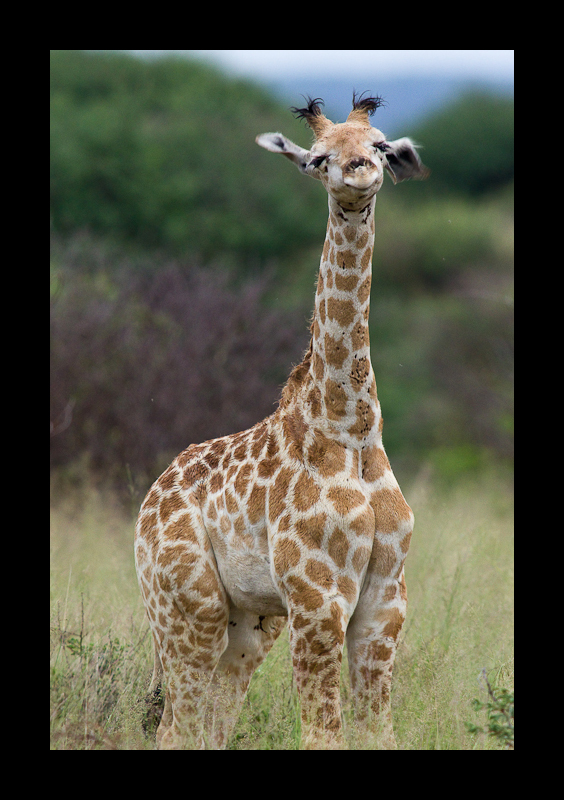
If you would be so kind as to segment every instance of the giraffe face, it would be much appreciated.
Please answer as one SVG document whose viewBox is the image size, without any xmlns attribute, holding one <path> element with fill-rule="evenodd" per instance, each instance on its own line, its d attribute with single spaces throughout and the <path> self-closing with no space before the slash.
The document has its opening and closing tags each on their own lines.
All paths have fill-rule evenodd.
<svg viewBox="0 0 564 800">
<path fill-rule="evenodd" d="M 383 154 L 386 144 L 384 134 L 376 128 L 353 122 L 324 126 L 323 132 L 315 142 L 310 152 L 310 159 L 305 171 L 310 176 L 321 180 L 327 191 L 339 204 L 352 208 L 366 203 L 382 186 L 384 174 L 384 158 Z"/>
<path fill-rule="evenodd" d="M 283 155 L 295 164 L 302 173 L 321 180 L 330 196 L 346 210 L 361 210 L 381 187 L 385 168 L 395 183 L 411 179 L 425 179 L 430 172 L 422 163 L 413 142 L 407 138 L 387 142 L 383 133 L 370 125 L 369 117 L 384 102 L 379 98 L 357 98 L 353 95 L 353 108 L 345 123 L 335 124 L 322 114 L 318 100 L 309 100 L 307 107 L 293 110 L 297 116 L 304 119 L 314 133 L 315 140 L 310 150 L 302 148 L 280 133 L 264 133 L 256 137 L 257 144 L 269 151 Z"/>
</svg>

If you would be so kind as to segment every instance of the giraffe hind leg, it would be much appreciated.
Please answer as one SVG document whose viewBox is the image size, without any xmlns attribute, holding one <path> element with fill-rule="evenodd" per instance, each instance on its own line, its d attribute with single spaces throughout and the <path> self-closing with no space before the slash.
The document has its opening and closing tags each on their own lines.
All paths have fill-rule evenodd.
<svg viewBox="0 0 564 800">
<path fill-rule="evenodd" d="M 194 668 L 194 663 L 188 656 L 173 663 L 167 668 L 170 676 L 165 708 L 157 736 L 159 749 L 225 749 L 240 713 L 252 675 L 258 665 L 262 662 L 284 625 L 286 619 L 279 617 L 262 617 L 253 612 L 247 612 L 231 607 L 225 646 L 215 665 L 207 670 Z"/>
<path fill-rule="evenodd" d="M 164 707 L 157 734 L 158 749 L 224 749 L 239 715 L 252 674 L 265 657 L 286 622 L 284 617 L 264 616 L 239 609 L 230 604 L 211 553 L 200 547 L 197 553 L 187 553 L 175 562 L 174 570 L 159 578 L 161 586 L 157 603 L 158 613 L 153 610 L 153 604 L 147 604 L 154 636 L 155 650 L 155 665 L 147 702 L 146 727 L 157 724 L 164 699 Z M 171 574 L 183 577 L 182 585 L 171 579 Z"/>
<path fill-rule="evenodd" d="M 209 740 L 208 728 L 214 724 L 209 714 L 210 702 L 213 708 L 212 696 L 215 692 L 215 671 L 227 644 L 228 604 L 224 603 L 223 609 L 219 606 L 212 610 L 207 606 L 205 615 L 196 613 L 176 619 L 173 629 L 165 638 L 161 647 L 161 657 L 166 688 L 165 708 L 157 734 L 158 749 L 204 749 L 215 746 Z M 210 625 L 210 619 L 213 614 L 216 618 Z"/>
<path fill-rule="evenodd" d="M 159 685 L 163 677 L 166 690 L 165 708 L 157 734 L 157 745 L 163 749 L 197 749 L 204 746 L 202 718 L 205 694 L 217 665 L 228 643 L 229 600 L 221 581 L 214 555 L 200 514 L 193 505 L 180 516 L 173 517 L 169 525 L 162 527 L 151 507 L 141 515 L 137 530 L 136 549 L 137 571 L 155 643 L 156 658 L 152 684 L 153 706 L 159 705 Z"/>
<path fill-rule="evenodd" d="M 252 675 L 265 658 L 286 623 L 285 617 L 275 616 L 263 616 L 231 606 L 228 633 L 229 641 L 226 649 L 220 658 L 208 696 L 206 727 L 209 743 L 216 749 L 224 749 L 239 717 Z"/>
</svg>

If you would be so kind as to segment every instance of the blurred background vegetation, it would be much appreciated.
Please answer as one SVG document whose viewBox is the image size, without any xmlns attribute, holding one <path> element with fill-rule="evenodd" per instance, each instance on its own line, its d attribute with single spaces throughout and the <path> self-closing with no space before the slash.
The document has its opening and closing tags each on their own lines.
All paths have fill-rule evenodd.
<svg viewBox="0 0 564 800">
<path fill-rule="evenodd" d="M 279 130 L 303 146 L 309 146 L 310 133 L 269 90 L 197 61 L 171 57 L 148 62 L 122 53 L 51 50 L 51 463 L 56 485 L 94 479 L 131 495 L 136 502 L 170 460 L 190 443 L 242 430 L 272 412 L 292 364 L 299 361 L 309 341 L 308 323 L 327 216 L 326 195 L 318 182 L 306 180 L 284 160 L 268 156 L 253 141 L 259 132 Z M 433 172 L 427 183 L 385 185 L 378 200 L 371 314 L 372 359 L 385 418 L 385 445 L 397 475 L 414 474 L 423 467 L 448 480 L 495 466 L 510 466 L 513 452 L 512 345 L 513 304 L 513 99 L 484 92 L 469 92 L 457 98 L 413 129 L 401 131 L 424 144 L 423 159 Z"/>
</svg>

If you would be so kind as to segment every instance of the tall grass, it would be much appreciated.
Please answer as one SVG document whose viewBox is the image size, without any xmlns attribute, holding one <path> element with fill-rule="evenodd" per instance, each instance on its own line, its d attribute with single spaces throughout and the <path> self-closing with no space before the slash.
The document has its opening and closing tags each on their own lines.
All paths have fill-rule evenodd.
<svg viewBox="0 0 564 800">
<path fill-rule="evenodd" d="M 52 749 L 143 749 L 148 746 L 141 733 L 142 703 L 152 651 L 150 637 L 138 593 L 132 554 L 133 523 L 108 496 L 81 493 L 66 501 L 59 501 L 52 510 L 51 525 L 51 713 Z"/>
<path fill-rule="evenodd" d="M 396 662 L 393 690 L 394 725 L 400 750 L 472 750 L 499 749 L 500 745 L 489 736 L 469 733 L 466 723 L 480 723 L 471 700 L 488 698 L 481 672 L 484 668 L 492 685 L 513 688 L 513 566 L 512 503 L 507 481 L 490 476 L 440 490 L 423 477 L 405 492 L 416 514 L 416 526 L 406 567 L 410 608 Z M 53 503 L 51 544 L 51 749 L 153 749 L 153 743 L 142 736 L 143 699 L 152 668 L 152 646 L 136 582 L 132 554 L 133 520 L 106 496 L 90 493 Z M 234 750 L 296 750 L 299 745 L 299 704 L 293 686 L 287 636 L 285 632 L 254 676 L 245 705 L 229 746 Z M 356 738 L 351 711 L 345 658 L 343 673 L 343 717 L 351 748 L 371 750 L 371 743 Z"/>
<path fill-rule="evenodd" d="M 474 721 L 470 703 L 474 697 L 487 698 L 487 688 L 480 679 L 483 668 L 494 685 L 513 687 L 513 528 L 511 495 L 504 480 L 491 476 L 486 479 L 470 481 L 444 492 L 436 492 L 425 482 L 415 487 L 409 499 L 416 514 L 416 526 L 406 566 L 409 606 L 403 641 L 396 660 L 394 691 L 394 717 L 397 737 L 403 749 L 438 750 L 496 749 L 496 745 L 482 737 L 471 736 L 466 729 L 465 721 Z"/>
</svg>

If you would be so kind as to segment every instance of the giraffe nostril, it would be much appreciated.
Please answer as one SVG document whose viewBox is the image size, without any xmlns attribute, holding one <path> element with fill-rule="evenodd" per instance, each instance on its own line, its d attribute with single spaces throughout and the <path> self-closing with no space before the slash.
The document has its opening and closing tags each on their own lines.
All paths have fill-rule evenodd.
<svg viewBox="0 0 564 800">
<path fill-rule="evenodd" d="M 346 167 L 347 171 L 353 171 L 360 167 L 370 166 L 371 163 L 369 159 L 365 157 L 358 157 L 350 160 Z"/>
</svg>

